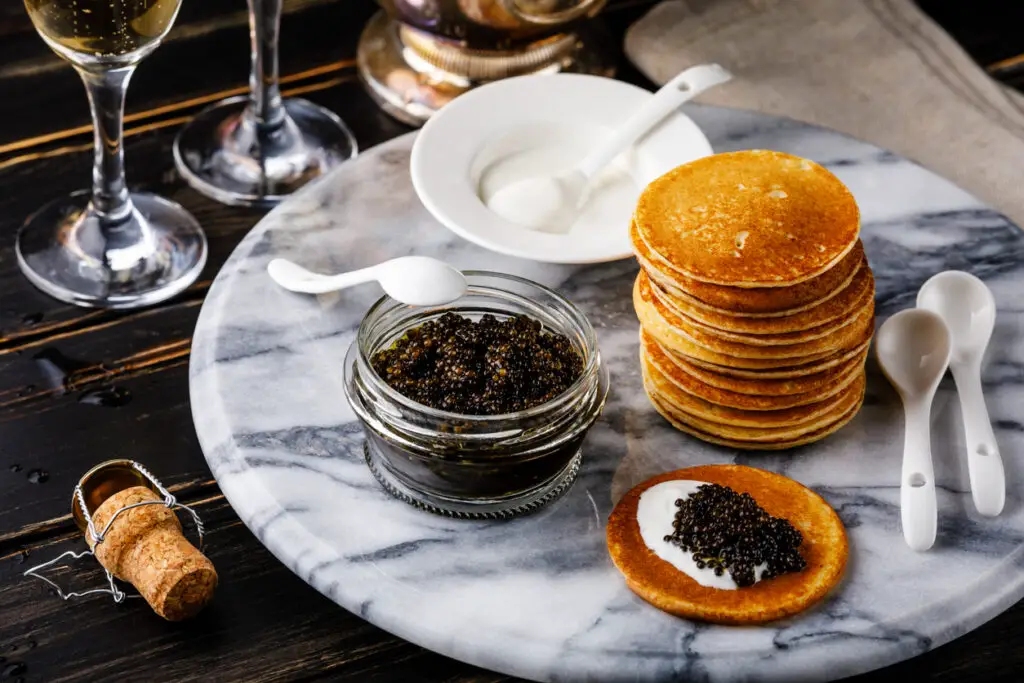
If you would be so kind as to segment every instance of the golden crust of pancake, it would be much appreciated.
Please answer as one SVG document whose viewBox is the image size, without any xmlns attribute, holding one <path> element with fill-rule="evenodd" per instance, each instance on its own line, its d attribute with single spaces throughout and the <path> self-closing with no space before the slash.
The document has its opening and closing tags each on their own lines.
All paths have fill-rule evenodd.
<svg viewBox="0 0 1024 683">
<path fill-rule="evenodd" d="M 704 465 L 662 474 L 637 485 L 617 503 L 608 520 L 607 543 L 612 560 L 633 592 L 657 608 L 682 618 L 737 625 L 762 623 L 797 614 L 818 602 L 841 581 L 847 563 L 848 541 L 844 527 L 836 512 L 817 494 L 793 480 L 764 470 L 737 465 Z M 800 551 L 808 565 L 802 572 L 785 574 L 738 590 L 724 590 L 705 587 L 654 554 L 643 541 L 636 518 L 638 502 L 642 493 L 652 486 L 671 480 L 692 480 L 719 484 L 750 495 L 771 515 L 786 519 L 804 535 Z"/>
<path fill-rule="evenodd" d="M 688 299 L 675 297 L 653 279 L 649 278 L 655 297 L 693 326 L 730 340 L 756 344 L 762 336 L 774 344 L 782 339 L 807 340 L 826 335 L 840 321 L 866 306 L 869 298 L 874 299 L 874 278 L 865 260 L 849 284 L 836 295 L 813 307 L 793 315 L 767 318 L 748 318 L 724 314 L 693 305 Z"/>
<path fill-rule="evenodd" d="M 866 349 L 845 361 L 816 373 L 792 377 L 770 378 L 746 378 L 736 377 L 721 373 L 693 364 L 690 359 L 678 354 L 674 354 L 661 347 L 653 337 L 641 330 L 641 345 L 645 348 L 657 347 L 662 357 L 670 361 L 671 365 L 679 371 L 692 377 L 694 381 L 716 388 L 740 394 L 759 396 L 779 396 L 818 392 L 827 393 L 828 389 L 842 380 L 859 367 L 863 367 L 867 355 Z"/>
<path fill-rule="evenodd" d="M 663 348 L 672 353 L 685 356 L 695 362 L 699 361 L 715 368 L 737 368 L 744 371 L 759 372 L 769 371 L 782 372 L 791 372 L 802 367 L 809 367 L 826 361 L 835 354 L 825 353 L 815 354 L 800 358 L 739 358 L 711 351 L 674 332 L 659 317 L 650 315 L 649 310 L 637 308 L 637 312 L 642 327 L 656 339 Z"/>
<path fill-rule="evenodd" d="M 675 296 L 695 306 L 716 313 L 741 317 L 765 317 L 788 316 L 819 305 L 835 295 L 851 282 L 856 271 L 866 260 L 862 244 L 859 239 L 850 252 L 832 268 L 816 277 L 788 287 L 740 288 L 699 282 L 674 271 L 654 257 L 637 232 L 634 223 L 630 233 L 637 260 L 650 276 Z"/>
<path fill-rule="evenodd" d="M 642 327 L 669 351 L 718 366 L 758 371 L 787 369 L 826 360 L 834 354 L 826 353 L 812 354 L 802 358 L 740 358 L 708 350 L 674 331 L 658 313 L 654 306 L 644 301 L 640 294 L 640 278 L 638 277 L 633 290 L 634 309 Z"/>
<path fill-rule="evenodd" d="M 782 287 L 806 281 L 831 269 L 853 248 L 859 234 L 859 210 L 851 193 L 839 179 L 817 163 L 788 154 L 767 150 L 748 150 L 713 155 L 682 165 L 651 182 L 641 194 L 633 218 L 639 234 L 654 255 L 673 270 L 698 281 L 734 287 Z"/>
<path fill-rule="evenodd" d="M 676 429 L 689 435 L 714 445 L 748 451 L 776 451 L 790 449 L 818 442 L 838 431 L 852 420 L 859 411 L 863 403 L 863 393 L 854 408 L 837 421 L 818 430 L 791 441 L 764 443 L 724 438 L 708 433 L 685 424 L 675 418 L 672 409 L 655 396 L 648 395 L 657 412 Z"/>
<path fill-rule="evenodd" d="M 778 450 L 806 445 L 827 437 L 849 422 L 859 411 L 863 401 L 864 393 L 858 382 L 857 391 L 850 391 L 829 400 L 834 405 L 827 414 L 809 424 L 783 427 L 744 428 L 710 422 L 680 410 L 655 391 L 652 383 L 646 383 L 645 390 L 654 407 L 673 427 L 690 435 L 713 444 L 746 450 Z"/>
<path fill-rule="evenodd" d="M 669 413 L 672 419 L 716 438 L 744 441 L 788 443 L 833 424 L 861 402 L 866 386 L 866 374 L 862 366 L 857 368 L 844 388 L 810 405 L 814 407 L 812 417 L 792 423 L 792 412 L 802 406 L 778 410 L 737 409 L 726 406 L 711 405 L 733 410 L 758 422 L 756 426 L 740 424 L 707 411 L 708 402 L 678 387 L 653 363 L 641 354 L 643 386 L 647 395 Z"/>
<path fill-rule="evenodd" d="M 671 398 L 672 408 L 711 422 L 732 426 L 756 428 L 768 427 L 775 428 L 790 426 L 805 425 L 819 420 L 833 411 L 836 398 L 830 398 L 814 403 L 780 410 L 766 411 L 738 409 L 711 403 L 677 388 L 665 379 L 665 383 L 660 385 Z M 641 371 L 646 388 L 656 380 L 657 370 L 643 359 L 641 354 Z M 859 387 L 856 379 L 844 392 L 855 393 Z M 653 399 L 658 398 L 648 391 L 648 396 Z M 842 396 L 843 392 L 836 396 Z"/>
<path fill-rule="evenodd" d="M 688 363 L 711 372 L 732 377 L 756 380 L 796 378 L 816 374 L 830 369 L 849 360 L 854 357 L 866 352 L 869 346 L 873 330 L 865 330 L 865 334 L 859 344 L 850 349 L 825 356 L 804 364 L 785 367 L 754 369 L 732 368 L 689 356 L 685 356 L 684 360 Z M 664 348 L 674 358 L 681 355 Z"/>
<path fill-rule="evenodd" d="M 836 377 L 834 381 L 816 390 L 801 393 L 768 395 L 739 393 L 704 383 L 693 375 L 684 371 L 675 364 L 657 343 L 649 345 L 645 343 L 641 349 L 641 360 L 650 363 L 660 376 L 669 381 L 676 389 L 714 404 L 737 409 L 755 411 L 768 411 L 781 410 L 819 402 L 834 396 L 852 384 L 858 375 L 863 374 L 863 366 L 853 366 L 844 375 Z"/>
<path fill-rule="evenodd" d="M 775 346 L 752 345 L 717 338 L 691 325 L 655 298 L 646 273 L 641 270 L 634 288 L 634 308 L 642 325 L 667 348 L 691 356 L 723 365 L 746 368 L 778 367 L 785 364 L 798 365 L 857 345 L 867 329 L 874 329 L 874 303 L 872 298 L 851 320 L 843 321 L 842 325 L 828 334 L 809 341 Z M 747 360 L 770 361 L 775 365 L 751 365 Z"/>
<path fill-rule="evenodd" d="M 690 434 L 702 439 L 706 436 L 726 442 L 741 442 L 749 445 L 744 447 L 749 449 L 762 448 L 773 450 L 777 449 L 779 444 L 790 444 L 802 441 L 812 435 L 819 435 L 823 431 L 840 423 L 844 423 L 852 416 L 851 412 L 859 408 L 862 397 L 862 393 L 850 392 L 831 399 L 834 403 L 834 408 L 816 422 L 808 425 L 778 427 L 744 428 L 710 422 L 676 409 L 653 390 L 653 385 L 645 385 L 648 395 L 674 423 L 679 423 L 693 430 Z"/>
<path fill-rule="evenodd" d="M 812 318 L 815 310 L 819 312 L 822 318 L 817 325 L 797 330 L 783 330 L 789 318 L 751 319 L 719 317 L 719 322 L 728 326 L 732 320 L 741 320 L 746 331 L 731 330 L 727 327 L 720 328 L 693 317 L 684 309 L 686 305 L 673 297 L 648 277 L 648 285 L 656 302 L 680 318 L 687 326 L 710 336 L 729 341 L 756 346 L 781 346 L 808 342 L 833 334 L 838 328 L 854 323 L 858 313 L 870 305 L 874 298 L 873 278 L 865 267 L 863 277 L 856 278 L 860 281 L 846 288 L 849 295 L 844 294 L 831 298 L 820 306 L 800 314 L 807 318 Z"/>
</svg>

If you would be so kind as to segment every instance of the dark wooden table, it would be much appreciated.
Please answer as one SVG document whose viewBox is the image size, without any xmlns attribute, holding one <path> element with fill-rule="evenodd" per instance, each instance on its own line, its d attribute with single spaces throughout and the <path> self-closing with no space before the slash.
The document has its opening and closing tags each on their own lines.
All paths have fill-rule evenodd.
<svg viewBox="0 0 1024 683">
<path fill-rule="evenodd" d="M 149 311 L 121 314 L 81 310 L 55 302 L 34 290 L 17 271 L 13 249 L 15 231 L 27 215 L 48 199 L 84 186 L 89 178 L 91 134 L 83 89 L 73 70 L 55 58 L 36 35 L 18 0 L 0 5 L 0 683 L 23 681 L 216 680 L 502 681 L 510 679 L 439 656 L 391 636 L 330 603 L 277 562 L 246 529 L 222 497 L 203 459 L 191 422 L 187 383 L 190 336 L 204 295 L 218 267 L 262 213 L 220 206 L 188 189 L 174 171 L 169 147 L 179 126 L 208 102 L 244 92 L 248 69 L 246 12 L 242 0 L 188 0 L 170 38 L 139 68 L 128 97 L 127 144 L 129 182 L 132 188 L 156 191 L 184 204 L 202 222 L 210 239 L 211 257 L 205 273 L 183 296 Z M 115 605 L 102 595 L 64 604 L 43 585 L 20 576 L 26 567 L 84 545 L 68 516 L 70 493 L 79 476 L 93 464 L 116 456 L 142 460 L 208 521 L 208 552 L 220 571 L 221 585 L 214 603 L 196 620 L 178 625 L 163 622 L 138 601 Z M 370 0 L 292 0 L 286 4 L 281 57 L 286 94 L 302 94 L 342 114 L 364 149 L 409 130 L 377 110 L 356 80 L 353 61 L 357 35 L 374 10 Z M 1024 662 L 1024 607 L 1019 605 L 968 636 L 886 671 L 913 680 L 1018 681 Z M 924 6 L 994 75 L 1018 86 L 1024 84 L 1024 3 L 978 2 L 927 0 Z M 612 4 L 605 17 L 616 38 L 649 6 L 649 0 L 622 0 Z M 76 589 L 99 583 L 103 577 L 88 560 L 57 578 Z M 650 86 L 624 62 L 619 76 Z"/>
</svg>

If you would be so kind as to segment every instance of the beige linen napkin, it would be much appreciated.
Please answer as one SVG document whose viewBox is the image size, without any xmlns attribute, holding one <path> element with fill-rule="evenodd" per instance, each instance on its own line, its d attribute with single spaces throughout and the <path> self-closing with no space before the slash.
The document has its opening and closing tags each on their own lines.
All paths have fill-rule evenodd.
<svg viewBox="0 0 1024 683">
<path fill-rule="evenodd" d="M 748 109 L 784 116 L 831 128 L 899 153 L 950 179 L 1024 226 L 1024 97 L 990 79 L 950 37 L 908 0 L 671 0 L 654 8 L 631 28 L 626 37 L 626 54 L 653 80 L 662 84 L 685 67 L 702 62 L 719 62 L 738 77 L 698 98 L 704 103 Z"/>
</svg>

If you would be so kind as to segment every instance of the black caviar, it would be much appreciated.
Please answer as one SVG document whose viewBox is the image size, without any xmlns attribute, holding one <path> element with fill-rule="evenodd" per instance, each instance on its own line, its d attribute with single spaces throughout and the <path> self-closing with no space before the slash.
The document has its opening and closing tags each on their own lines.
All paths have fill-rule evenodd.
<svg viewBox="0 0 1024 683">
<path fill-rule="evenodd" d="M 543 332 L 540 321 L 521 315 L 501 319 L 486 313 L 478 321 L 449 312 L 409 331 L 389 348 L 375 353 L 371 359 L 371 367 L 387 384 L 404 396 L 432 408 L 468 415 L 494 415 L 520 411 L 545 403 L 566 391 L 582 374 L 583 360 L 567 337 L 557 333 Z"/>
<path fill-rule="evenodd" d="M 798 551 L 803 539 L 802 534 L 787 520 L 771 516 L 747 493 L 738 493 L 730 488 L 716 484 L 703 484 L 687 498 L 675 500 L 677 510 L 673 523 L 673 532 L 665 537 L 665 541 L 679 546 L 683 551 L 691 553 L 698 568 L 713 568 L 718 577 L 728 570 L 739 588 L 755 584 L 755 567 L 764 564 L 768 565 L 761 576 L 762 581 L 785 573 L 802 571 L 807 563 Z"/>
</svg>

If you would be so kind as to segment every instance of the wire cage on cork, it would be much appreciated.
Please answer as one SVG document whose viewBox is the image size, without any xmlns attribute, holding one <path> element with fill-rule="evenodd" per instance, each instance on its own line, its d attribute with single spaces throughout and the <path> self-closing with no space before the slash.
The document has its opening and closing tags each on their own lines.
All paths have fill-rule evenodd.
<svg viewBox="0 0 1024 683">
<path fill-rule="evenodd" d="M 211 600 L 218 580 L 214 565 L 201 551 L 204 533 L 202 520 L 194 509 L 180 502 L 141 464 L 132 460 L 122 459 L 101 463 L 86 473 L 75 487 L 72 497 L 72 514 L 89 547 L 86 551 L 68 551 L 49 561 L 27 570 L 24 575 L 40 579 L 53 587 L 62 600 L 101 593 L 110 594 L 117 604 L 130 597 L 143 597 L 156 613 L 168 620 L 177 621 L 195 615 Z M 68 593 L 41 572 L 68 558 L 78 559 L 93 554 L 105 571 L 108 587 Z M 182 509 L 189 514 L 195 526 L 199 549 L 186 539 L 175 509 Z M 138 590 L 138 595 L 128 594 L 119 587 L 116 579 L 130 583 Z"/>
</svg>

